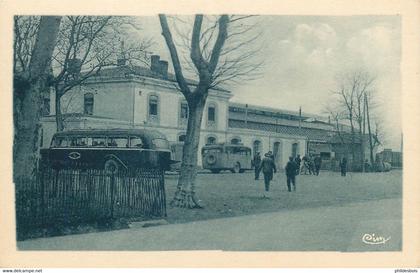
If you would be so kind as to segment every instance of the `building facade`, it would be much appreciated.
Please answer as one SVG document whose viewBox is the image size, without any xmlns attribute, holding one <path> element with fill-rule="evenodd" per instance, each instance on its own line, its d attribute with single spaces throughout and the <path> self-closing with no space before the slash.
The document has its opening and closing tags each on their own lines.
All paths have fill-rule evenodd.
<svg viewBox="0 0 420 273">
<path fill-rule="evenodd" d="M 159 56 L 152 56 L 150 67 L 129 66 L 121 59 L 118 66 L 104 68 L 95 76 L 90 78 L 81 85 L 67 92 L 61 99 L 61 111 L 63 115 L 66 130 L 81 128 L 144 128 L 155 129 L 166 135 L 169 141 L 174 144 L 180 144 L 184 141 L 188 116 L 188 106 L 182 94 L 178 89 L 174 75 L 168 73 L 168 63 L 159 59 Z M 330 140 L 334 133 L 334 126 L 326 122 L 321 122 L 317 116 L 278 109 L 230 102 L 232 95 L 230 91 L 220 88 L 214 88 L 209 91 L 201 126 L 200 147 L 210 143 L 242 143 L 252 149 L 253 153 L 259 152 L 263 154 L 269 151 L 273 152 L 277 166 L 282 169 L 290 156 L 303 155 L 309 153 L 320 154 L 326 161 L 334 157 L 334 150 Z M 50 98 L 45 100 L 50 110 L 43 119 L 43 146 L 48 147 L 52 137 L 56 130 L 55 121 L 55 93 L 51 92 Z M 193 87 L 197 83 L 189 79 L 188 83 Z M 199 155 L 199 166 L 202 159 Z"/>
</svg>

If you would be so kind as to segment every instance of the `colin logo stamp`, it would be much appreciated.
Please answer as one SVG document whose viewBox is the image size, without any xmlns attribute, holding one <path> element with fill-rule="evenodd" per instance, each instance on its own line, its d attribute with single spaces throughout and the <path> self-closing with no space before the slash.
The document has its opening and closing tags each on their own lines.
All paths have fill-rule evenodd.
<svg viewBox="0 0 420 273">
<path fill-rule="evenodd" d="M 391 236 L 386 238 L 382 236 L 375 235 L 374 233 L 372 234 L 368 234 L 368 233 L 363 235 L 362 240 L 364 243 L 374 245 L 380 244 L 384 244 L 391 239 Z"/>
</svg>

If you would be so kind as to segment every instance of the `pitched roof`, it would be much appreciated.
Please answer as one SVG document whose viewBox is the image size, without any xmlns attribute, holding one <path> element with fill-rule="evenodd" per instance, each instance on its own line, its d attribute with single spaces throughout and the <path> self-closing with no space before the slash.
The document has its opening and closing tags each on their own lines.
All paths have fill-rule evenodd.
<svg viewBox="0 0 420 273">
<path fill-rule="evenodd" d="M 235 108 L 230 107 L 229 112 L 229 119 L 245 121 L 245 120 L 254 122 L 263 123 L 296 127 L 302 126 L 301 127 L 317 129 L 328 130 L 334 130 L 334 126 L 330 124 L 326 123 L 321 123 L 307 122 L 304 120 L 299 121 L 299 116 L 295 116 L 286 111 L 280 109 L 276 112 L 263 112 L 259 110 L 255 111 L 251 111 L 253 106 L 249 106 L 249 111 L 239 111 Z"/>
<path fill-rule="evenodd" d="M 157 72 L 151 70 L 150 68 L 142 66 L 124 65 L 120 66 L 112 66 L 108 66 L 101 69 L 94 77 L 101 78 L 99 77 L 112 79 L 115 78 L 127 78 L 131 75 L 139 76 L 156 79 L 168 81 L 177 83 L 175 74 L 173 74 L 168 72 L 166 76 Z M 186 79 L 188 84 L 195 86 L 198 84 L 198 81 L 191 79 Z M 212 89 L 224 92 L 231 92 L 221 87 L 213 87 Z"/>
<path fill-rule="evenodd" d="M 291 135 L 305 136 L 310 140 L 314 141 L 325 142 L 329 142 L 332 137 L 336 134 L 332 131 L 318 129 L 290 126 L 271 124 L 258 122 L 248 121 L 247 122 L 239 120 L 229 119 L 229 124 L 228 122 L 230 128 L 239 128 L 255 130 L 273 132 Z"/>
</svg>

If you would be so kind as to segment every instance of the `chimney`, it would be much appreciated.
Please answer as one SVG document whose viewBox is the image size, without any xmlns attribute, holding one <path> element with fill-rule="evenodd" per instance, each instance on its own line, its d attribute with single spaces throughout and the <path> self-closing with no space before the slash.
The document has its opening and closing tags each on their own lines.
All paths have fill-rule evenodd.
<svg viewBox="0 0 420 273">
<path fill-rule="evenodd" d="M 159 63 L 159 73 L 165 78 L 167 78 L 168 74 L 168 62 L 166 61 L 160 60 Z"/>
<path fill-rule="evenodd" d="M 160 66 L 159 61 L 160 60 L 160 56 L 158 55 L 152 55 L 151 58 L 151 66 L 150 68 L 152 72 L 159 73 L 160 69 L 159 70 Z"/>
<path fill-rule="evenodd" d="M 68 73 L 73 75 L 74 76 L 78 76 L 80 74 L 82 62 L 80 59 L 77 58 L 73 58 L 68 60 L 67 67 Z"/>
<path fill-rule="evenodd" d="M 120 49 L 120 53 L 117 59 L 117 66 L 125 66 L 126 64 L 125 52 L 124 41 L 121 41 Z"/>
</svg>

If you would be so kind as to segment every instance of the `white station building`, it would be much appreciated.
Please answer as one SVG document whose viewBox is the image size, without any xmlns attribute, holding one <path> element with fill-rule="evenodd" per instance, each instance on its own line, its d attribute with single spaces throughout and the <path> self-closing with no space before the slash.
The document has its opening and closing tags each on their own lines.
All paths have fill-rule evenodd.
<svg viewBox="0 0 420 273">
<path fill-rule="evenodd" d="M 95 128 L 148 128 L 157 130 L 164 134 L 171 143 L 179 143 L 184 141 L 188 115 L 187 104 L 177 85 L 174 74 L 168 73 L 168 62 L 160 60 L 155 54 L 151 59 L 151 67 L 127 66 L 124 60 L 119 60 L 117 66 L 103 68 L 96 76 L 90 78 L 81 85 L 67 92 L 61 99 L 62 113 L 64 117 L 65 130 Z M 335 156 L 330 141 L 334 133 L 334 126 L 326 122 L 321 121 L 322 117 L 279 109 L 229 102 L 233 95 L 230 91 L 220 88 L 210 89 L 201 126 L 200 148 L 208 143 L 240 143 L 262 153 L 273 151 L 278 167 L 283 167 L 286 163 L 289 156 L 303 155 L 309 152 L 321 154 L 325 161 Z M 55 95 L 52 91 L 45 99 L 46 111 L 43 120 L 43 147 L 48 147 L 52 137 L 56 131 L 55 118 Z M 192 87 L 197 83 L 189 81 Z M 199 156 L 199 166 L 202 158 Z"/>
</svg>

